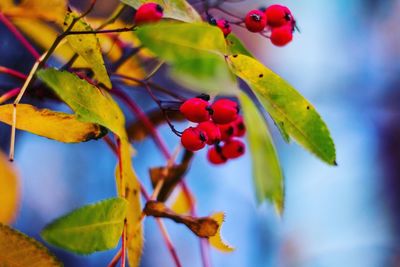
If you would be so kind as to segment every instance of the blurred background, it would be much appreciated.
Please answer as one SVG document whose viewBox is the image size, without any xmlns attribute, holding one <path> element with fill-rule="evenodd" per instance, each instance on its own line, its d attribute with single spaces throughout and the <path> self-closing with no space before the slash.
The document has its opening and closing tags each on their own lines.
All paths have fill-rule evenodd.
<svg viewBox="0 0 400 267">
<path fill-rule="evenodd" d="M 211 166 L 206 159 L 205 151 L 198 152 L 186 179 L 196 197 L 198 213 L 204 216 L 216 211 L 226 211 L 226 221 L 222 229 L 223 238 L 237 250 L 227 255 L 210 248 L 212 266 L 248 267 L 361 267 L 400 266 L 400 105 L 400 0 L 334 0 L 330 1 L 310 0 L 296 1 L 249 1 L 224 6 L 235 14 L 244 15 L 247 10 L 276 3 L 287 5 L 292 10 L 301 31 L 286 48 L 275 48 L 265 39 L 237 28 L 233 29 L 262 62 L 287 80 L 314 104 L 328 125 L 336 144 L 338 167 L 329 167 L 294 143 L 285 144 L 275 129 L 273 131 L 286 180 L 286 206 L 283 216 L 279 218 L 270 204 L 257 205 L 253 185 L 249 155 L 219 167 Z M 29 134 L 20 134 L 17 139 L 16 164 L 21 176 L 22 197 L 18 216 L 14 226 L 22 232 L 39 239 L 40 230 L 53 219 L 77 207 L 116 195 L 113 175 L 116 159 L 103 141 L 95 141 L 73 145 L 59 143 Z M 153 218 L 146 218 L 145 223 L 145 244 L 142 266 L 174 266 Z M 183 226 L 166 221 L 167 226 L 184 267 L 201 267 L 198 239 Z M 29 56 L 4 26 L 0 24 L 0 64 L 26 72 L 30 69 Z M 151 140 L 133 144 L 137 151 L 134 164 L 139 176 L 149 190 L 148 168 L 163 165 L 165 161 Z M 50 247 L 67 266 L 106 266 L 117 250 L 85 256 L 78 256 Z M 8 152 L 9 126 L 0 125 L 1 149 Z M 172 150 L 179 140 L 164 126 L 161 131 Z M 0 91 L 11 88 L 15 82 L 0 75 Z M 115 2 L 102 0 L 104 10 Z"/>
</svg>

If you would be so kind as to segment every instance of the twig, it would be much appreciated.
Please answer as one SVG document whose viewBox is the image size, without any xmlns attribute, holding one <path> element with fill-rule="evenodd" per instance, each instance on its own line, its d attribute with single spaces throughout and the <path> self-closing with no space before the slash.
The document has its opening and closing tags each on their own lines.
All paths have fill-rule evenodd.
<svg viewBox="0 0 400 267">
<path fill-rule="evenodd" d="M 21 90 L 21 88 L 16 88 L 12 89 L 0 96 L 0 104 L 1 104 L 7 101 L 15 96 L 17 96 Z"/>
<path fill-rule="evenodd" d="M 24 74 L 18 71 L 2 66 L 0 66 L 0 73 L 2 73 L 10 75 L 16 78 L 24 80 L 27 79 L 27 76 Z"/>
<path fill-rule="evenodd" d="M 70 31 L 65 34 L 65 36 L 70 35 L 76 35 L 93 34 L 99 34 L 116 33 L 133 31 L 134 30 L 136 26 L 132 26 L 132 27 L 119 28 L 115 29 L 103 30 L 83 31 Z"/>
<path fill-rule="evenodd" d="M 113 258 L 110 263 L 109 263 L 107 267 L 115 267 L 119 261 L 121 257 L 122 253 L 122 249 L 119 249 L 117 253 Z"/>
</svg>

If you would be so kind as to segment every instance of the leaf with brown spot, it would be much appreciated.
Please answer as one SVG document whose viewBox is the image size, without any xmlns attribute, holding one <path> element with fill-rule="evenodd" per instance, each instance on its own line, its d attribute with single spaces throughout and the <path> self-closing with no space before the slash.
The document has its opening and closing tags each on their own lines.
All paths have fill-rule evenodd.
<svg viewBox="0 0 400 267">
<path fill-rule="evenodd" d="M 67 143 L 76 143 L 88 141 L 92 139 L 98 139 L 103 137 L 108 132 L 105 128 L 97 124 L 82 122 L 75 115 L 58 112 L 46 109 L 40 109 L 28 104 L 17 104 L 17 119 L 16 128 L 22 130 L 51 139 Z M 0 121 L 9 125 L 12 125 L 13 104 L 0 105 Z"/>
<path fill-rule="evenodd" d="M 5 267 L 58 267 L 62 265 L 46 247 L 37 241 L 14 229 L 0 223 L 0 266 Z"/>
<path fill-rule="evenodd" d="M 0 150 L 0 206 L 0 223 L 12 223 L 15 218 L 17 212 L 19 200 L 19 181 L 18 176 L 15 170 L 8 160 L 8 158 Z"/>
</svg>

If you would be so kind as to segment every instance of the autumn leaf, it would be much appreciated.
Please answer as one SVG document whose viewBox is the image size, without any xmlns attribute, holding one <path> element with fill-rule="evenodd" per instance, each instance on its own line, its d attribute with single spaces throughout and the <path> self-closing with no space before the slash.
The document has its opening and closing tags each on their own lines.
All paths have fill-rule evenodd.
<svg viewBox="0 0 400 267">
<path fill-rule="evenodd" d="M 7 224 L 12 223 L 15 218 L 17 212 L 20 192 L 19 191 L 19 179 L 16 171 L 13 166 L 9 162 L 7 157 L 0 150 L 0 213 L 0 223 L 5 223 Z"/>
<path fill-rule="evenodd" d="M 66 71 L 59 71 L 55 69 L 49 68 L 37 72 L 37 76 L 51 88 L 77 115 L 80 121 L 99 124 L 109 129 L 122 138 L 126 138 L 125 125 L 125 118 L 117 103 L 112 98 L 108 93 L 92 85 L 85 80 L 81 79 L 74 74 Z"/>
<path fill-rule="evenodd" d="M 98 81 L 104 84 L 107 88 L 111 88 L 112 86 L 110 79 L 105 66 L 102 54 L 100 43 L 95 34 L 73 34 L 71 35 L 67 35 L 66 39 L 76 53 L 84 59 L 85 59 L 93 71 Z M 70 31 L 93 31 L 93 28 L 81 17 L 74 25 Z M 65 18 L 64 27 L 65 31 L 73 21 L 79 17 L 77 14 L 68 12 Z"/>
<path fill-rule="evenodd" d="M 191 206 L 194 205 L 195 201 L 194 197 L 191 195 L 187 194 L 181 189 L 179 189 L 177 194 L 171 206 L 171 210 L 178 214 L 186 214 L 190 212 L 191 210 Z"/>
<path fill-rule="evenodd" d="M 223 212 L 219 212 L 212 215 L 211 216 L 218 224 L 218 228 L 217 233 L 213 236 L 208 238 L 210 245 L 219 250 L 223 252 L 233 252 L 234 248 L 227 244 L 226 243 L 222 238 L 221 233 L 221 228 L 225 218 L 225 214 Z"/>
<path fill-rule="evenodd" d="M 140 185 L 136 174 L 132 168 L 131 161 L 130 145 L 127 141 L 121 140 L 121 162 L 122 176 L 121 174 L 119 164 L 116 168 L 116 173 L 117 189 L 120 196 L 124 196 L 128 202 L 126 229 L 126 240 L 128 255 L 128 260 L 131 267 L 135 267 L 139 266 L 144 242 L 140 215 L 142 212 L 140 200 Z"/>
<path fill-rule="evenodd" d="M 247 137 L 250 148 L 253 168 L 253 174 L 255 186 L 255 189 L 258 201 L 261 202 L 265 199 L 267 199 L 273 203 L 279 213 L 282 213 L 284 204 L 284 180 L 275 146 L 265 120 L 255 105 L 247 95 L 242 92 L 239 96 L 240 101 L 247 132 Z"/>
<path fill-rule="evenodd" d="M 76 143 L 89 141 L 89 140 L 102 138 L 107 133 L 106 129 L 99 125 L 91 123 L 86 123 L 79 121 L 76 115 L 67 114 L 46 109 L 39 109 L 28 104 L 17 104 L 17 121 L 16 128 L 22 130 L 27 131 L 40 136 L 66 143 Z M 13 104 L 0 105 L 0 121 L 12 126 Z"/>
<path fill-rule="evenodd" d="M 37 241 L 14 229 L 0 223 L 0 266 L 9 267 L 24 267 L 28 266 L 33 267 L 60 267 L 62 265 L 46 247 Z"/>
<path fill-rule="evenodd" d="M 114 248 L 117 244 L 122 232 L 127 211 L 127 203 L 125 199 L 121 198 L 112 198 L 94 204 L 83 206 L 57 219 L 45 227 L 41 234 L 44 240 L 53 245 L 80 254 L 89 254 L 98 251 L 106 250 Z"/>
<path fill-rule="evenodd" d="M 335 146 L 325 123 L 312 105 L 302 96 L 288 83 L 276 74 L 256 60 L 250 57 L 243 55 L 234 55 L 228 57 L 227 61 L 233 72 L 247 83 L 257 96 L 260 101 L 276 123 L 280 125 L 283 129 L 301 145 L 313 153 L 322 160 L 331 165 L 336 165 L 336 159 Z"/>
</svg>

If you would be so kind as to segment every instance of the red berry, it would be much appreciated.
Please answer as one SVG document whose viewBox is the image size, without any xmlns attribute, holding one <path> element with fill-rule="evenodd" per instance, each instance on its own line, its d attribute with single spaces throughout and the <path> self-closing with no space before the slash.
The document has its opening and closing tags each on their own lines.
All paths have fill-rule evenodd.
<svg viewBox="0 0 400 267">
<path fill-rule="evenodd" d="M 244 123 L 243 118 L 242 116 L 238 116 L 238 118 L 232 123 L 235 129 L 234 132 L 234 136 L 239 137 L 240 137 L 244 136 L 246 132 L 246 128 Z"/>
<path fill-rule="evenodd" d="M 216 26 L 219 27 L 222 31 L 225 37 L 229 35 L 231 32 L 231 28 L 229 22 L 223 19 L 220 19 L 216 21 Z"/>
<path fill-rule="evenodd" d="M 242 141 L 233 139 L 224 144 L 222 147 L 222 154 L 225 158 L 230 159 L 238 158 L 238 157 L 242 156 L 245 152 L 245 145 Z"/>
<path fill-rule="evenodd" d="M 221 151 L 217 151 L 219 150 L 215 147 L 212 147 L 212 148 L 208 150 L 207 156 L 209 161 L 213 164 L 220 165 L 218 164 L 222 164 L 226 162 L 227 162 L 227 158 L 226 158 L 222 155 Z"/>
<path fill-rule="evenodd" d="M 210 145 L 215 144 L 215 143 L 220 141 L 221 139 L 221 135 L 219 127 L 213 122 L 211 121 L 207 121 L 199 124 L 197 127 L 198 128 L 202 130 L 206 133 L 208 140 L 207 139 L 207 144 Z"/>
<path fill-rule="evenodd" d="M 287 45 L 288 43 L 292 41 L 293 37 L 293 28 L 290 26 L 282 26 L 284 27 L 275 28 L 272 30 L 270 39 L 272 43 L 276 46 L 280 46 L 279 47 Z"/>
<path fill-rule="evenodd" d="M 227 99 L 221 99 L 214 102 L 211 108 L 213 111 L 211 116 L 213 121 L 218 124 L 225 124 L 229 123 L 233 121 L 237 118 L 239 110 L 239 108 L 238 104 L 234 101 Z"/>
<path fill-rule="evenodd" d="M 139 25 L 140 24 L 160 21 L 163 16 L 163 8 L 159 5 L 155 3 L 145 3 L 140 6 L 137 10 L 135 14 L 134 19 L 135 23 Z"/>
<path fill-rule="evenodd" d="M 202 99 L 198 98 L 191 98 L 184 102 L 180 107 L 180 112 L 184 115 L 187 120 L 194 122 L 201 122 L 208 121 L 210 118 L 210 110 L 208 102 Z"/>
<path fill-rule="evenodd" d="M 247 29 L 251 32 L 259 32 L 263 31 L 263 30 L 267 24 L 267 16 L 262 11 L 258 10 L 252 10 L 246 15 L 245 20 L 245 24 Z"/>
<path fill-rule="evenodd" d="M 188 150 L 192 151 L 196 151 L 201 149 L 204 148 L 207 141 L 207 137 L 206 133 L 202 130 L 197 128 L 191 127 L 189 127 L 183 131 L 181 138 L 181 142 L 184 147 Z"/>
<path fill-rule="evenodd" d="M 232 137 L 236 135 L 235 127 L 233 123 L 229 123 L 227 124 L 222 124 L 218 125 L 221 135 L 221 141 L 227 141 L 232 138 Z"/>
<path fill-rule="evenodd" d="M 269 26 L 274 27 L 279 27 L 285 25 L 289 22 L 293 21 L 293 18 L 291 12 L 286 6 L 278 5 L 271 5 L 265 10 L 265 14 L 268 20 L 267 22 Z"/>
</svg>

